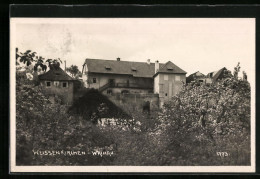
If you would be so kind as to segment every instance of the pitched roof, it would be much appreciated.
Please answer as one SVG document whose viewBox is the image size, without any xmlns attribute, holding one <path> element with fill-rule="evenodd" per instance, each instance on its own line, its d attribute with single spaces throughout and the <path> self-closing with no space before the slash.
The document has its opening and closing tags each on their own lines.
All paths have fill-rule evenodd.
<svg viewBox="0 0 260 179">
<path fill-rule="evenodd" d="M 205 77 L 206 76 L 202 73 L 198 71 L 196 72 L 191 74 L 186 78 L 186 82 L 188 83 L 195 80 L 196 79 L 200 79 Z"/>
<path fill-rule="evenodd" d="M 170 73 L 177 74 L 175 73 L 182 74 L 186 74 L 186 72 L 170 61 L 169 61 L 161 67 L 159 69 L 157 73 Z"/>
<path fill-rule="evenodd" d="M 38 76 L 39 79 L 42 80 L 58 81 L 69 81 L 76 80 L 71 77 L 59 67 L 54 67 L 56 68 L 52 68 L 47 72 L 43 74 Z"/>
<path fill-rule="evenodd" d="M 212 78 L 218 71 L 212 71 L 214 72 L 210 72 L 205 76 L 210 77 L 210 74 L 212 74 Z"/>
<path fill-rule="evenodd" d="M 213 73 L 213 78 L 212 78 L 214 82 L 217 80 L 222 78 L 225 70 L 227 70 L 225 67 L 221 69 L 214 74 Z"/>
<path fill-rule="evenodd" d="M 112 60 L 92 59 L 86 59 L 84 64 L 87 64 L 88 72 L 91 73 L 95 73 L 114 74 L 118 74 L 131 75 L 135 77 L 138 77 L 151 78 L 154 76 L 155 72 L 155 63 L 151 63 L 149 64 L 145 62 L 140 62 L 120 61 Z M 167 62 L 166 64 L 159 63 L 159 71 L 157 72 L 168 73 L 187 73 L 181 69 L 171 62 Z M 171 71 L 167 70 L 167 67 L 171 67 L 172 69 Z"/>
</svg>

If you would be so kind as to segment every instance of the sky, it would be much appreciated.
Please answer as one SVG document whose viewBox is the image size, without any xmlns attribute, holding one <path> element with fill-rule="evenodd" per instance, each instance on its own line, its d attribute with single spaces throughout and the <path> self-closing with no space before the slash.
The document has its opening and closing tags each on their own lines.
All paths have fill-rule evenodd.
<svg viewBox="0 0 260 179">
<path fill-rule="evenodd" d="M 52 18 L 17 18 L 11 20 L 12 35 L 14 40 L 12 48 L 18 47 L 21 52 L 28 50 L 36 51 L 38 55 L 47 58 L 59 58 L 66 61 L 67 67 L 73 64 L 78 66 L 81 71 L 85 58 L 116 60 L 118 56 L 123 61 L 131 61 L 146 62 L 149 58 L 153 63 L 157 60 L 161 63 L 171 61 L 178 66 L 187 72 L 187 76 L 192 73 L 199 71 L 205 74 L 219 69 L 225 67 L 232 71 L 239 61 L 241 66 L 241 71 L 246 71 L 249 79 L 254 74 L 255 66 L 255 19 L 251 18 L 73 18 L 69 19 L 63 18 L 58 19 Z M 63 69 L 65 64 L 62 64 Z"/>
</svg>

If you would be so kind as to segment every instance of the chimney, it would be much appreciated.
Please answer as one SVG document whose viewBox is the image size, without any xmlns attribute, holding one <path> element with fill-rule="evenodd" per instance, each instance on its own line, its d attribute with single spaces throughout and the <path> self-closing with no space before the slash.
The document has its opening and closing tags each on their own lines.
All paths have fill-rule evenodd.
<svg viewBox="0 0 260 179">
<path fill-rule="evenodd" d="M 147 59 L 147 64 L 150 65 L 150 59 Z"/>
<path fill-rule="evenodd" d="M 120 58 L 118 56 L 117 61 L 120 61 Z"/>
<path fill-rule="evenodd" d="M 155 75 L 159 69 L 159 61 L 157 61 L 159 60 L 155 61 Z"/>
</svg>

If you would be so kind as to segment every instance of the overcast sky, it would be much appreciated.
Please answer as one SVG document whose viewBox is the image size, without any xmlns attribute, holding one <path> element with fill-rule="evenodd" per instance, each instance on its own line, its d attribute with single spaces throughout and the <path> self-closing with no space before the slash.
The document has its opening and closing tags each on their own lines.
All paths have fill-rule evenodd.
<svg viewBox="0 0 260 179">
<path fill-rule="evenodd" d="M 255 57 L 255 19 L 243 18 L 227 18 L 223 19 L 209 18 L 152 18 L 148 19 L 104 18 L 60 19 L 48 19 L 12 19 L 11 22 L 15 22 L 15 45 L 21 51 L 31 50 L 46 58 L 60 58 L 67 61 L 67 67 L 73 64 L 78 66 L 81 71 L 85 58 L 108 59 L 115 60 L 119 57 L 124 61 L 135 61 L 144 62 L 150 58 L 152 63 L 157 60 L 162 63 L 171 61 L 184 70 L 189 74 L 199 71 L 205 74 L 219 69 L 225 67 L 233 71 L 234 66 L 240 61 L 242 69 L 246 71 L 249 77 L 253 74 Z"/>
</svg>

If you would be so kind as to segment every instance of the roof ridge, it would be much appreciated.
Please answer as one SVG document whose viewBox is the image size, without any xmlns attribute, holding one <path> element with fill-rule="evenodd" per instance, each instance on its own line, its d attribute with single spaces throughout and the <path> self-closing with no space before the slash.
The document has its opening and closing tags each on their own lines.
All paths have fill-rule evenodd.
<svg viewBox="0 0 260 179">
<path fill-rule="evenodd" d="M 121 62 L 136 63 L 142 63 L 147 64 L 147 62 L 143 62 L 142 60 L 142 62 L 136 61 L 123 61 L 119 60 L 121 61 L 106 59 L 98 59 L 90 58 L 86 58 L 85 61 L 88 60 L 99 60 L 104 61 L 119 62 L 120 63 Z M 155 62 L 150 62 L 150 64 L 155 64 Z M 158 64 L 163 64 L 163 65 L 166 63 L 160 63 Z"/>
</svg>

